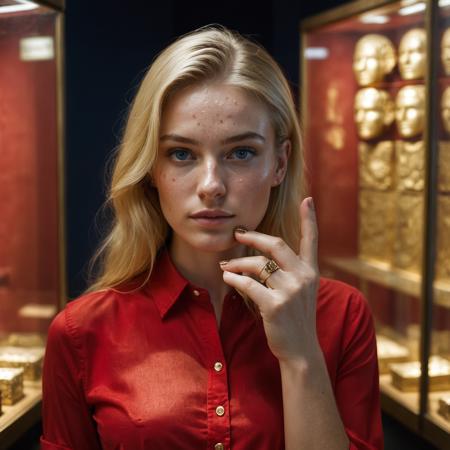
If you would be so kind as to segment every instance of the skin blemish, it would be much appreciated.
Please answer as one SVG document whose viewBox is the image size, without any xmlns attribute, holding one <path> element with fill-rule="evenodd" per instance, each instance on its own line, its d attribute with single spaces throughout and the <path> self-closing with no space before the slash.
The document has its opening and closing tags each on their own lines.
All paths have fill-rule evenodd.
<svg viewBox="0 0 450 450">
<path fill-rule="evenodd" d="M 201 123 L 197 122 L 197 126 L 200 126 L 200 124 Z"/>
<path fill-rule="evenodd" d="M 221 118 L 220 123 L 223 123 L 223 120 Z"/>
<path fill-rule="evenodd" d="M 197 118 L 196 114 L 193 114 L 192 116 L 194 119 Z"/>
<path fill-rule="evenodd" d="M 172 182 L 176 182 L 176 178 L 172 178 Z"/>
</svg>

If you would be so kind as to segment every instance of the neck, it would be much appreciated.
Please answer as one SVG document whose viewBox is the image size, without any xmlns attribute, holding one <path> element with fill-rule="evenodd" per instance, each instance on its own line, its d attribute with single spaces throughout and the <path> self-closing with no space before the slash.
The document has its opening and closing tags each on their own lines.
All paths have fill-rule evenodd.
<svg viewBox="0 0 450 450">
<path fill-rule="evenodd" d="M 169 251 L 173 263 L 180 273 L 193 284 L 209 291 L 211 299 L 221 300 L 232 288 L 223 281 L 223 272 L 219 264 L 220 261 L 240 257 L 245 255 L 245 246 L 238 245 L 228 250 L 221 252 L 210 252 L 199 250 L 181 243 L 177 240 L 173 239 L 169 246 Z"/>
</svg>

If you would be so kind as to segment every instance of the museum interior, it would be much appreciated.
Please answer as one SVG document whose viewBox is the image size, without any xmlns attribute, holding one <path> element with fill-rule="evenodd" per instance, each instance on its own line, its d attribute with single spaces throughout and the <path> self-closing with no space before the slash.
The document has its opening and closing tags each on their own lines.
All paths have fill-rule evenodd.
<svg viewBox="0 0 450 450">
<path fill-rule="evenodd" d="M 351 284 L 364 293 L 373 315 L 376 333 L 385 450 L 450 449 L 450 0 L 373 0 L 300 2 L 278 1 L 232 1 L 224 3 L 167 1 L 160 4 L 141 0 L 81 2 L 73 0 L 0 0 L 0 246 L 0 450 L 37 450 L 42 429 L 42 370 L 48 329 L 55 315 L 86 288 L 88 264 L 106 226 L 109 214 L 101 209 L 105 199 L 109 157 L 119 142 L 125 114 L 142 75 L 157 54 L 176 37 L 205 24 L 220 23 L 258 40 L 281 65 L 295 96 L 302 129 L 309 194 L 314 198 L 319 232 L 319 259 L 321 275 Z"/>
</svg>

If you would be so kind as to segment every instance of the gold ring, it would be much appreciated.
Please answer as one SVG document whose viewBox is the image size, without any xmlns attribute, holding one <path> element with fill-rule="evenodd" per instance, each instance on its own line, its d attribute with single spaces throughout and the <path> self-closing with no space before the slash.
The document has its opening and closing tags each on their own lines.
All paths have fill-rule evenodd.
<svg viewBox="0 0 450 450">
<path fill-rule="evenodd" d="M 260 281 L 262 284 L 266 284 L 267 279 L 271 276 L 271 274 L 278 270 L 280 268 L 276 262 L 272 259 L 269 259 L 261 270 L 258 277 Z M 263 273 L 265 273 L 265 275 L 263 278 Z"/>
</svg>

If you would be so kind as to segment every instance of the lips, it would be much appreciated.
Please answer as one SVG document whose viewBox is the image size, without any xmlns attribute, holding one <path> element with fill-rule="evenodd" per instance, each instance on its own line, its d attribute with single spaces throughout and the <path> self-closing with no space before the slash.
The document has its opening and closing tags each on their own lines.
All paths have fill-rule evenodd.
<svg viewBox="0 0 450 450">
<path fill-rule="evenodd" d="M 234 215 L 225 211 L 219 210 L 202 210 L 191 215 L 190 217 L 196 219 L 221 219 L 234 217 Z"/>
</svg>

